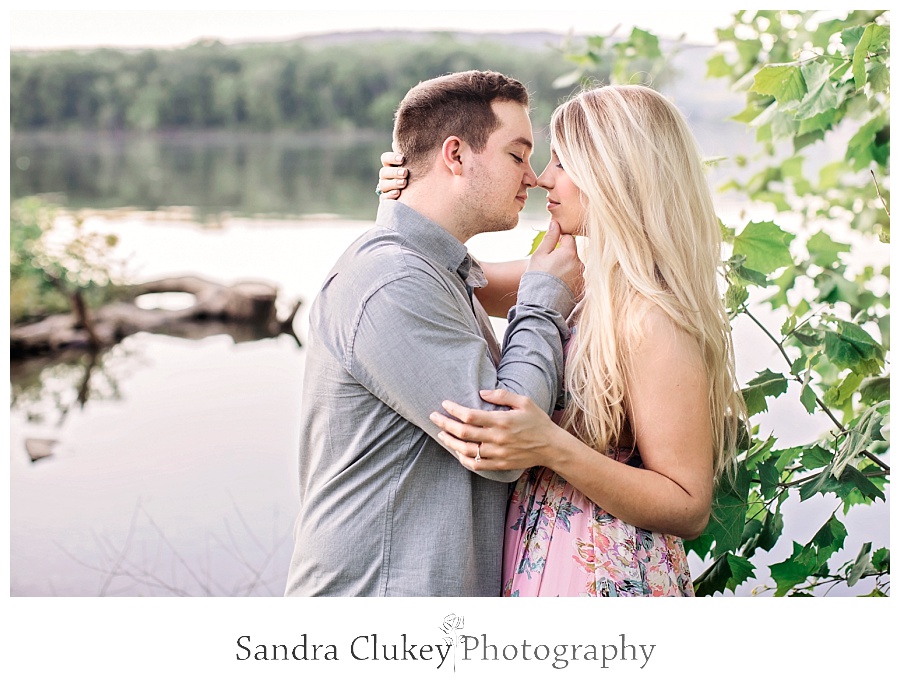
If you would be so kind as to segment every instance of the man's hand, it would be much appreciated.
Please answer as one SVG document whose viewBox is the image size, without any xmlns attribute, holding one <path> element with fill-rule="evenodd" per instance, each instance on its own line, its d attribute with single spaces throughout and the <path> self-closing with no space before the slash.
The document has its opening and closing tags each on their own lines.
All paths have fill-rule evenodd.
<svg viewBox="0 0 900 688">
<path fill-rule="evenodd" d="M 584 266 L 578 257 L 575 239 L 573 235 L 562 235 L 559 224 L 555 221 L 551 221 L 550 226 L 541 243 L 531 256 L 526 271 L 537 271 L 546 272 L 559 278 L 570 288 L 577 299 L 581 297 L 583 290 L 583 278 Z"/>
</svg>

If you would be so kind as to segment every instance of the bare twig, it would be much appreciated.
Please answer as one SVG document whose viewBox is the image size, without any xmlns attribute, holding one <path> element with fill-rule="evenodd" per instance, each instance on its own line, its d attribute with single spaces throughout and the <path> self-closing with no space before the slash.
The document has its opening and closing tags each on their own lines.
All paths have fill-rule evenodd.
<svg viewBox="0 0 900 688">
<path fill-rule="evenodd" d="M 881 201 L 887 215 L 890 217 L 889 210 L 885 201 L 881 193 L 874 170 L 870 170 L 871 175 L 872 175 L 878 197 Z"/>
<path fill-rule="evenodd" d="M 259 548 L 259 554 L 249 558 L 241 550 L 240 542 L 226 520 L 225 525 L 230 545 L 213 533 L 208 534 L 228 555 L 243 566 L 249 574 L 227 586 L 212 575 L 208 538 L 205 555 L 207 563 L 196 570 L 179 551 L 152 516 L 138 503 L 134 511 L 124 540 L 117 546 L 106 536 L 94 535 L 100 551 L 100 563 L 85 561 L 58 545 L 66 555 L 81 566 L 105 574 L 98 594 L 104 596 L 115 594 L 133 594 L 137 585 L 137 594 L 151 594 L 155 591 L 174 596 L 190 596 L 192 588 L 207 596 L 226 595 L 249 595 L 260 590 L 271 596 L 277 594 L 264 575 L 290 533 L 290 528 L 275 527 L 272 546 L 267 547 L 256 537 L 256 533 L 235 503 L 234 507 L 241 524 L 248 534 L 255 547 Z M 143 542 L 135 552 L 140 516 L 156 535 L 155 543 Z M 115 583 L 130 579 L 132 588 L 122 588 Z M 186 587 L 178 581 L 186 574 L 192 583 Z M 167 579 L 159 574 L 167 563 L 170 568 Z"/>
</svg>

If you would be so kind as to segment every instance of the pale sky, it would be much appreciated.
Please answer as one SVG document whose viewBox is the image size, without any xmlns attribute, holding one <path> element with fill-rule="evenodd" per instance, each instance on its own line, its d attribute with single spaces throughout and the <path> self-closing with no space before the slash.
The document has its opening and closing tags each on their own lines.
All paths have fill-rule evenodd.
<svg viewBox="0 0 900 688">
<path fill-rule="evenodd" d="M 281 40 L 309 34 L 379 28 L 416 29 L 438 29 L 501 32 L 532 30 L 585 34 L 609 34 L 618 28 L 617 34 L 625 35 L 635 26 L 672 38 L 686 32 L 688 40 L 710 44 L 715 41 L 714 29 L 729 24 L 733 9 L 628 10 L 616 11 L 602 8 L 598 0 L 552 2 L 484 0 L 473 2 L 462 0 L 445 3 L 442 11 L 414 10 L 420 2 L 400 2 L 336 0 L 317 4 L 329 6 L 330 11 L 284 10 L 286 3 L 254 2 L 255 10 L 220 10 L 221 4 L 178 2 L 133 3 L 134 10 L 121 10 L 121 4 L 82 2 L 80 11 L 70 9 L 71 3 L 36 2 L 11 4 L 8 41 L 10 49 L 86 47 L 175 47 L 187 45 L 203 38 L 218 39 L 225 43 L 259 40 Z"/>
</svg>

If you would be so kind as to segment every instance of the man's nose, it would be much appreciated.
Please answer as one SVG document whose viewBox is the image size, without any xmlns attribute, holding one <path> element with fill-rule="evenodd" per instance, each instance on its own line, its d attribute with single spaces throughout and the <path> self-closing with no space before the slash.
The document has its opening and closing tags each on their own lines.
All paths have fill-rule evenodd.
<svg viewBox="0 0 900 688">
<path fill-rule="evenodd" d="M 528 166 L 528 170 L 525 174 L 523 180 L 523 184 L 527 187 L 532 188 L 537 185 L 537 177 L 535 172 L 532 166 L 529 161 Z"/>
</svg>

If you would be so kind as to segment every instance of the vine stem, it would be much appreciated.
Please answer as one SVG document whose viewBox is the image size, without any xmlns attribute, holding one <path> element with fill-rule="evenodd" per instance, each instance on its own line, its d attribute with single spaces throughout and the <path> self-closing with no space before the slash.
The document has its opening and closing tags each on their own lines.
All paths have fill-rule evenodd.
<svg viewBox="0 0 900 688">
<path fill-rule="evenodd" d="M 791 370 L 794 363 L 785 350 L 782 342 L 775 338 L 769 330 L 745 307 L 741 311 L 748 316 L 776 346 L 779 351 Z M 827 406 L 813 390 L 816 405 L 831 419 L 842 435 L 847 432 L 845 427 L 833 414 Z M 862 450 L 860 453 L 874 463 L 889 472 L 891 468 L 868 450 Z M 793 379 L 802 384 L 803 382 L 799 375 L 794 374 Z"/>
<path fill-rule="evenodd" d="M 804 591 L 811 590 L 817 587 L 830 584 L 832 588 L 838 584 L 847 582 L 847 578 L 839 576 L 833 575 L 826 578 L 807 583 L 801 587 L 798 587 L 797 590 Z M 885 573 L 873 571 L 864 573 L 860 576 L 860 580 L 875 577 L 881 577 Z M 778 588 L 766 585 L 760 588 L 761 592 L 770 592 Z M 877 583 L 875 588 L 878 588 Z"/>
<path fill-rule="evenodd" d="M 870 170 L 870 174 L 872 175 L 878 197 L 882 204 L 888 217 L 890 217 L 889 209 L 888 209 L 885 201 L 881 193 L 874 170 Z"/>
</svg>

